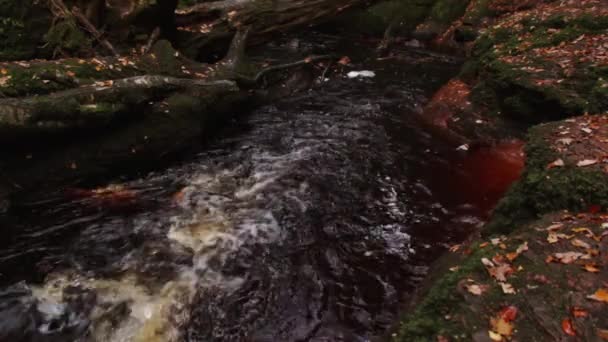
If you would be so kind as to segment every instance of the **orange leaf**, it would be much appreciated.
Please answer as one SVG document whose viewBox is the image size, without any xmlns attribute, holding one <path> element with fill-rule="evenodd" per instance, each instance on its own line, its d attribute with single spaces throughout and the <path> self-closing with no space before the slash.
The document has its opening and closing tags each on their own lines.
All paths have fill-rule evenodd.
<svg viewBox="0 0 608 342">
<path fill-rule="evenodd" d="M 587 298 L 593 300 L 597 301 L 604 302 L 608 303 L 608 290 L 604 289 L 599 289 L 592 295 L 587 296 Z"/>
<path fill-rule="evenodd" d="M 597 332 L 598 337 L 599 337 L 603 340 L 608 341 L 608 329 L 598 329 Z"/>
<path fill-rule="evenodd" d="M 595 273 L 599 273 L 600 271 L 601 270 L 594 265 L 592 264 L 585 264 L 583 268 L 588 272 Z"/>
<path fill-rule="evenodd" d="M 569 318 L 565 318 L 567 319 L 563 319 L 561 324 L 563 332 L 568 335 L 571 336 L 576 336 L 576 333 L 571 321 Z"/>
</svg>

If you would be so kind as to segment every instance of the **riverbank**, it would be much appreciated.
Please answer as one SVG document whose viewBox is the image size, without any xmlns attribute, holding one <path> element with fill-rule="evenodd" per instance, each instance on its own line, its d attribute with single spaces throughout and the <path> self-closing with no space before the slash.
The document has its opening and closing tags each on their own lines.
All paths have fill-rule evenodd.
<svg viewBox="0 0 608 342">
<path fill-rule="evenodd" d="M 606 227 L 608 202 L 606 157 L 608 149 L 606 130 L 608 102 L 608 6 L 602 1 L 555 1 L 551 2 L 531 2 L 525 7 L 502 15 L 493 25 L 482 31 L 471 47 L 471 57 L 458 77 L 447 84 L 434 98 L 423 113 L 423 119 L 436 129 L 445 130 L 462 149 L 474 148 L 477 144 L 499 144 L 525 127 L 531 127 L 526 137 L 526 164 L 523 174 L 497 206 L 490 221 L 481 231 L 482 238 L 461 246 L 453 246 L 432 277 L 394 336 L 395 341 L 428 341 L 585 340 L 608 340 L 605 273 L 608 231 Z"/>
</svg>

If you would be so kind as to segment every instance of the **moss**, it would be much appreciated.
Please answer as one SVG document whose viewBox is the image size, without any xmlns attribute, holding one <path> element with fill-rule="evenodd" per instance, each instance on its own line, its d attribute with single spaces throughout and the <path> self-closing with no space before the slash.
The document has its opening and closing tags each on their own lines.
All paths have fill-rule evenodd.
<svg viewBox="0 0 608 342">
<path fill-rule="evenodd" d="M 463 22 L 468 24 L 475 25 L 480 24 L 483 19 L 494 15 L 494 13 L 490 10 L 490 6 L 491 0 L 477 0 L 474 6 L 468 10 L 465 14 L 463 18 Z"/>
<path fill-rule="evenodd" d="M 471 337 L 456 320 L 445 320 L 446 315 L 452 315 L 456 312 L 467 309 L 461 305 L 463 301 L 462 294 L 457 291 L 457 286 L 460 281 L 471 274 L 484 271 L 483 266 L 479 261 L 483 257 L 491 257 L 493 251 L 490 249 L 478 249 L 473 252 L 471 256 L 462 262 L 459 266 L 458 271 L 446 273 L 437 281 L 433 285 L 423 299 L 416 307 L 413 313 L 405 316 L 402 324 L 397 335 L 393 340 L 397 342 L 424 342 L 431 341 L 435 335 L 458 336 L 461 341 L 470 341 Z"/>
<path fill-rule="evenodd" d="M 108 64 L 117 64 L 112 69 L 108 68 L 101 69 L 98 65 L 89 61 L 74 59 L 65 59 L 58 63 L 48 62 L 39 62 L 35 61 L 28 64 L 8 64 L 1 66 L 6 72 L 6 76 L 10 77 L 5 87 L 0 88 L 3 95 L 9 97 L 17 97 L 48 94 L 52 92 L 64 90 L 92 83 L 99 80 L 106 80 L 140 75 L 142 72 L 137 65 L 124 65 L 108 60 Z"/>
<path fill-rule="evenodd" d="M 448 25 L 463 15 L 470 1 L 462 0 L 437 0 L 431 10 L 429 16 L 430 20 L 444 25 Z"/>
<path fill-rule="evenodd" d="M 73 19 L 66 19 L 58 22 L 53 25 L 46 34 L 44 38 L 48 48 L 54 52 L 61 51 L 65 53 L 72 54 L 82 51 L 90 50 L 92 47 L 92 41 L 83 31 Z"/>
</svg>

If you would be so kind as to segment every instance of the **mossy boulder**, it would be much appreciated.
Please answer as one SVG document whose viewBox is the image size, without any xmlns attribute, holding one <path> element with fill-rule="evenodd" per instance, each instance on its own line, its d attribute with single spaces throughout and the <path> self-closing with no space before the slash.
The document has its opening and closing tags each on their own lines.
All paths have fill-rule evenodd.
<svg viewBox="0 0 608 342">
<path fill-rule="evenodd" d="M 566 332 L 585 341 L 599 341 L 600 330 L 608 324 L 608 307 L 587 298 L 605 285 L 608 274 L 598 270 L 606 265 L 601 256 L 608 246 L 601 238 L 605 231 L 601 224 L 605 221 L 605 214 L 572 214 L 568 212 L 555 212 L 544 216 L 527 225 L 520 225 L 509 236 L 498 237 L 455 248 L 446 256 L 444 272 L 424 294 L 413 312 L 406 315 L 393 341 L 400 342 L 455 341 L 555 341 L 569 338 Z M 564 320 L 571 329 L 566 331 Z"/>
<path fill-rule="evenodd" d="M 533 9 L 505 17 L 478 39 L 473 50 L 473 57 L 462 74 L 479 81 L 473 97 L 487 107 L 494 108 L 496 113 L 506 114 L 522 122 L 535 123 L 588 113 L 600 113 L 608 109 L 608 67 L 602 46 L 608 43 L 608 6 L 592 2 L 569 7 L 559 2 L 543 5 Z"/>
<path fill-rule="evenodd" d="M 595 207 L 608 208 L 608 178 L 604 150 L 608 133 L 604 126 L 608 124 L 608 118 L 605 114 L 597 116 L 585 116 L 536 126 L 530 130 L 526 147 L 527 160 L 525 170 L 520 181 L 518 181 L 500 202 L 495 210 L 492 222 L 486 227 L 486 233 L 508 233 L 520 224 L 537 218 L 546 213 L 558 210 L 567 209 L 575 211 L 588 210 Z"/>
</svg>

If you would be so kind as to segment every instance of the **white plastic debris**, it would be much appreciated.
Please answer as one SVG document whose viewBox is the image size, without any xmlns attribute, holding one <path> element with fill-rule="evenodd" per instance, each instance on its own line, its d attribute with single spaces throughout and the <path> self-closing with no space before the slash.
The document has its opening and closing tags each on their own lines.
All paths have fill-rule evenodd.
<svg viewBox="0 0 608 342">
<path fill-rule="evenodd" d="M 367 70 L 363 70 L 361 71 L 352 71 L 347 74 L 348 77 L 351 78 L 363 77 L 364 78 L 371 78 L 375 77 L 375 72 Z"/>
<path fill-rule="evenodd" d="M 467 151 L 469 150 L 469 146 L 468 144 L 464 144 L 460 146 L 457 149 L 457 150 L 462 151 Z"/>
</svg>

